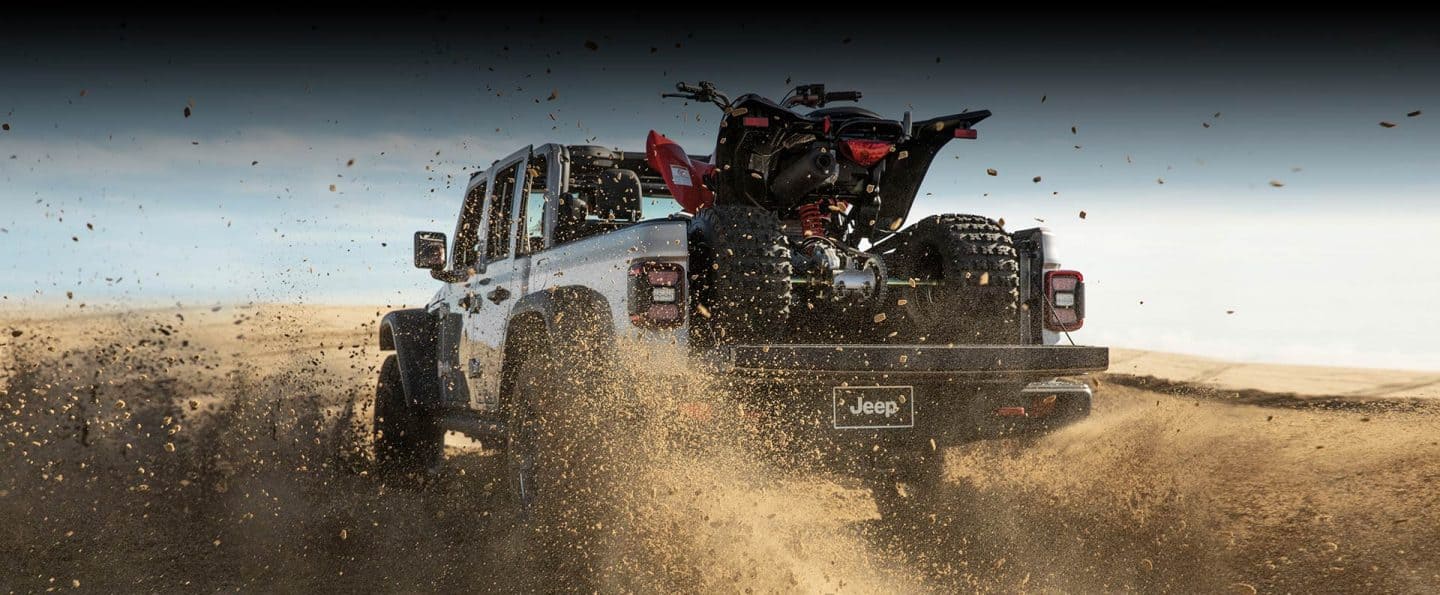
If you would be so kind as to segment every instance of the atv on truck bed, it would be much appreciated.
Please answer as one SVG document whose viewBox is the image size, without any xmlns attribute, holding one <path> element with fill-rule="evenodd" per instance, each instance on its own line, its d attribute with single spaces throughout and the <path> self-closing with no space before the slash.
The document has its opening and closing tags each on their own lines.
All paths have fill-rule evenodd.
<svg viewBox="0 0 1440 595">
<path fill-rule="evenodd" d="M 693 157 L 654 131 L 644 152 L 552 144 L 523 148 L 470 178 L 451 243 L 442 232 L 415 233 L 415 265 L 444 283 L 426 307 L 387 313 L 380 326 L 380 347 L 395 351 L 382 368 L 375 415 L 377 457 L 385 470 L 406 475 L 439 464 L 444 430 L 466 431 L 506 453 L 509 482 L 522 512 L 547 498 L 541 421 L 556 403 L 585 398 L 585 381 L 606 376 L 622 343 L 655 373 L 697 373 L 742 385 L 749 408 L 824 443 L 829 455 L 860 475 L 918 483 L 935 478 L 945 444 L 1061 425 L 1089 414 L 1090 387 L 1055 379 L 1107 369 L 1107 348 L 1058 344 L 1084 321 L 1084 286 L 1081 274 L 1060 268 L 1048 230 L 1005 231 L 996 220 L 972 215 L 934 215 L 902 229 L 919 184 L 938 150 L 952 138 L 971 139 L 988 112 L 970 112 L 918 122 L 886 120 L 859 108 L 826 108 L 825 102 L 858 99 L 859 93 L 827 93 L 819 84 L 799 87 L 783 106 L 751 94 L 732 102 L 704 83 L 680 88 L 683 96 L 724 106 L 722 132 L 713 157 Z"/>
</svg>

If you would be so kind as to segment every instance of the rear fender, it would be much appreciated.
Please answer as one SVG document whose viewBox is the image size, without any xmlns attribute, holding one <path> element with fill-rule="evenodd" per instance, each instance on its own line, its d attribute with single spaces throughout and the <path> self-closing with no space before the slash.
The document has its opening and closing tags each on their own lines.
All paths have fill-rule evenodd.
<svg viewBox="0 0 1440 595">
<path fill-rule="evenodd" d="M 885 163 L 885 182 L 882 193 L 882 202 L 874 227 L 866 233 L 872 241 L 898 230 L 908 216 L 919 188 L 938 152 L 949 142 L 956 137 L 956 130 L 967 130 L 991 115 L 988 109 L 945 116 L 913 123 L 910 139 L 896 147 L 896 151 L 890 154 Z"/>
<path fill-rule="evenodd" d="M 652 130 L 647 137 L 646 148 L 647 160 L 652 168 L 660 173 L 675 200 L 680 204 L 685 212 L 693 213 L 714 203 L 716 194 L 706 187 L 704 181 L 714 170 L 714 166 L 691 159 L 681 146 L 670 139 Z"/>
<path fill-rule="evenodd" d="M 579 286 L 563 286 L 532 293 L 521 299 L 512 310 L 510 319 L 515 320 L 524 315 L 537 315 L 544 323 L 544 329 L 551 344 L 557 348 L 577 346 L 593 353 L 594 357 L 607 357 L 611 355 L 604 350 L 614 350 L 616 329 L 611 305 L 604 295 L 590 288 Z M 507 335 L 507 346 L 513 338 Z"/>
</svg>

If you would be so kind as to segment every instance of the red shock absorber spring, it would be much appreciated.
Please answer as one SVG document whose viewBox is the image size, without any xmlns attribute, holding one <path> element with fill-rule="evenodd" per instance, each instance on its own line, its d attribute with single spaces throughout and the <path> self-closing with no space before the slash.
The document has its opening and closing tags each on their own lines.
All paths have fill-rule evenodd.
<svg viewBox="0 0 1440 595">
<path fill-rule="evenodd" d="M 819 236 L 825 236 L 828 221 L 828 217 L 822 208 L 828 203 L 827 199 L 801 205 L 797 209 L 803 232 L 804 237 Z"/>
<path fill-rule="evenodd" d="M 823 237 L 827 235 L 827 226 L 829 222 L 830 214 L 826 211 L 834 211 L 843 212 L 849 206 L 848 202 L 835 199 L 822 199 L 813 203 L 807 203 L 796 208 L 799 216 L 804 237 L 816 236 Z"/>
</svg>

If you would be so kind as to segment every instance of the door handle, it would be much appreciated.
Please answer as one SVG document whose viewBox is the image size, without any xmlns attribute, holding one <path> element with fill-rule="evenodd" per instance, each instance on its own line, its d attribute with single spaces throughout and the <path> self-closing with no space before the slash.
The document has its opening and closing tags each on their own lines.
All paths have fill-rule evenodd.
<svg viewBox="0 0 1440 595">
<path fill-rule="evenodd" d="M 509 298 L 511 294 L 508 290 L 503 287 L 498 287 L 498 286 L 486 294 L 487 299 L 498 305 L 501 302 Z"/>
<path fill-rule="evenodd" d="M 475 295 L 467 293 L 459 299 L 457 305 L 463 310 L 470 313 L 478 312 L 481 308 L 482 304 L 481 300 L 475 299 Z"/>
</svg>

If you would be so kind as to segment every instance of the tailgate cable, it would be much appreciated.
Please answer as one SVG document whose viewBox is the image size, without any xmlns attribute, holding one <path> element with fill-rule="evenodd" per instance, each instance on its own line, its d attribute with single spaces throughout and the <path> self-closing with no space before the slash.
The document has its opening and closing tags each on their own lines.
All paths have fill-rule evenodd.
<svg viewBox="0 0 1440 595">
<path fill-rule="evenodd" d="M 1048 307 L 1047 312 L 1051 314 L 1054 318 L 1054 320 L 1060 328 L 1062 332 L 1070 343 L 1071 346 L 1075 346 L 1075 342 L 1066 328 L 1066 326 L 1058 317 L 1054 312 L 1055 308 L 1048 294 L 1042 293 L 1045 302 Z"/>
</svg>

